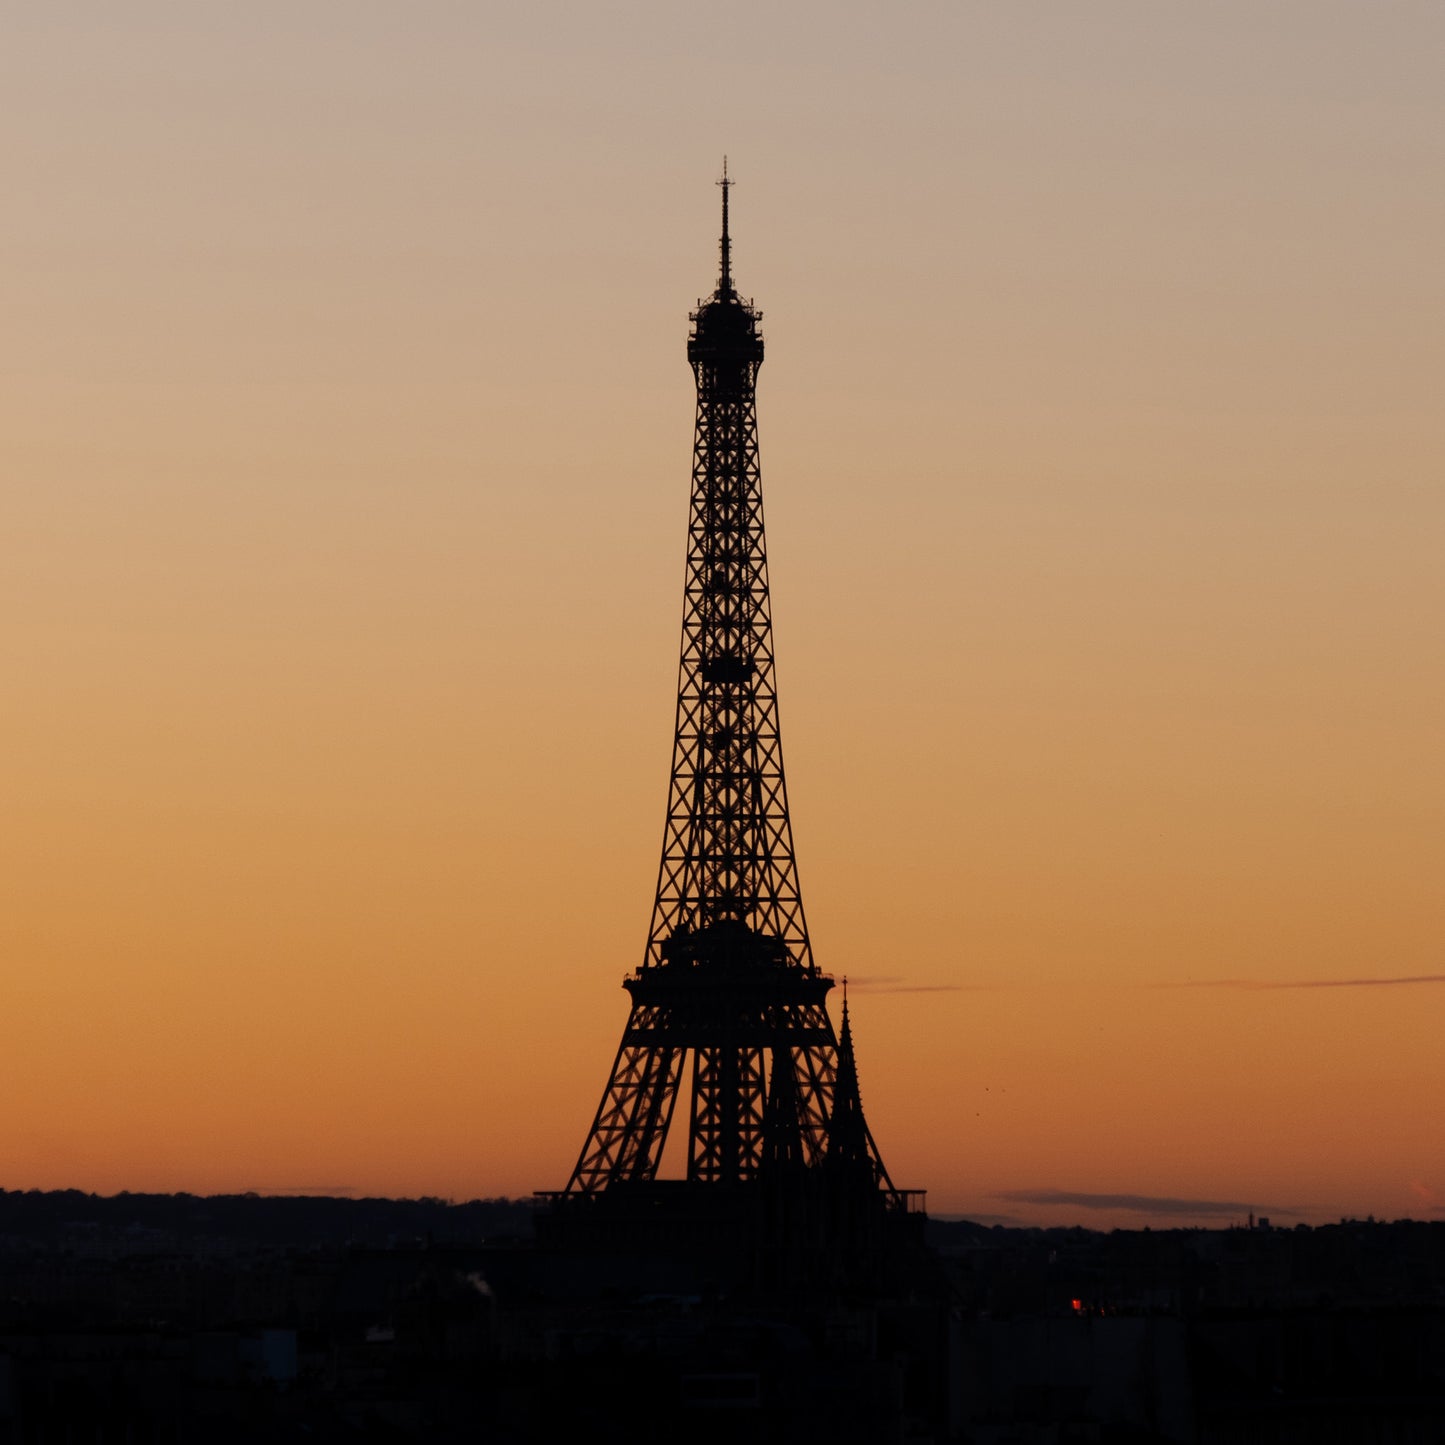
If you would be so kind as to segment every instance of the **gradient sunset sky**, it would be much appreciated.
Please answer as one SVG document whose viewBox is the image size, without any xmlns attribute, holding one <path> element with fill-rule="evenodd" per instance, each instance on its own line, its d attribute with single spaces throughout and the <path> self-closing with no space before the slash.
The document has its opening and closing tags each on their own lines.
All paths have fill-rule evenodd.
<svg viewBox="0 0 1445 1445">
<path fill-rule="evenodd" d="M 736 277 L 765 313 L 759 408 L 784 738 L 801 878 L 819 964 L 849 982 L 864 1101 L 890 1173 L 943 1214 L 1094 1225 L 1439 1214 L 1445 1207 L 1445 410 L 1445 7 L 1432 3 L 682 4 L 259 3 L 246 6 L 136 3 L 15 6 L 0 23 L 0 657 L 0 1188 L 517 1194 L 565 1183 L 616 1050 L 652 904 L 671 742 L 692 424 L 686 312 L 715 282 L 719 163 L 731 158 Z"/>
</svg>

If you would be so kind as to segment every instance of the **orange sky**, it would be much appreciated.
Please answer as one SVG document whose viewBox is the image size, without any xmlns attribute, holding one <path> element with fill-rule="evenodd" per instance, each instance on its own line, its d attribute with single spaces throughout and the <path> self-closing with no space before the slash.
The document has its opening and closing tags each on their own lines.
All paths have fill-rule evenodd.
<svg viewBox="0 0 1445 1445">
<path fill-rule="evenodd" d="M 560 1186 L 571 1168 L 617 1044 L 652 902 L 672 721 L 692 416 L 685 313 L 713 283 L 717 162 L 732 156 L 737 277 L 766 314 L 760 414 L 786 754 L 801 873 L 819 963 L 851 978 L 864 1101 L 891 1172 L 943 1212 L 1090 1224 L 1428 1213 L 1445 1205 L 1442 541 L 1445 522 L 1442 13 L 1434 4 L 969 4 L 740 6 L 723 35 L 707 7 L 420 4 L 261 4 L 225 16 L 148 3 L 7 20 L 0 59 L 0 155 L 12 191 L 0 229 L 0 646 L 9 681 L 0 714 L 0 1188 L 334 1189 L 463 1197 Z"/>
</svg>

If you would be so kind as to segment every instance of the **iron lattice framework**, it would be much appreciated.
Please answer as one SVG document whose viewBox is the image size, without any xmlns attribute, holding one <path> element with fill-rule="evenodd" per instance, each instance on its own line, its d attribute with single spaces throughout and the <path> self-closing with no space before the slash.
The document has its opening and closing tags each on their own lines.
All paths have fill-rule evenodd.
<svg viewBox="0 0 1445 1445">
<path fill-rule="evenodd" d="M 814 963 L 798 884 L 781 753 L 758 452 L 755 386 L 763 355 L 759 312 L 738 294 L 732 280 L 727 168 L 723 168 L 721 274 L 715 292 L 692 313 L 688 352 L 698 391 L 675 740 L 658 886 L 645 956 L 637 973 L 624 981 L 633 1003 L 611 1076 L 566 1192 L 585 1193 L 655 1178 L 690 1055 L 687 1179 L 698 1184 L 739 1184 L 779 1170 L 847 1169 L 891 1195 L 895 1193 L 862 1117 L 846 1021 L 841 1045 L 824 1003 L 832 982 Z"/>
</svg>

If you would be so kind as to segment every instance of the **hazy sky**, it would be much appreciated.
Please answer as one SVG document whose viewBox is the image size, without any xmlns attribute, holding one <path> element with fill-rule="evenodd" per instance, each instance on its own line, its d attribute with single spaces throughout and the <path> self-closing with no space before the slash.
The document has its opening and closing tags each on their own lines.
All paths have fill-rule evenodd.
<svg viewBox="0 0 1445 1445">
<path fill-rule="evenodd" d="M 1445 7 L 1426 3 L 678 4 L 156 4 L 11 6 L 0 32 L 0 658 L 0 1187 L 305 1189 L 473 1196 L 564 1184 L 616 1050 L 652 903 L 671 740 L 693 403 L 685 315 L 715 280 L 718 164 L 731 157 L 738 283 L 764 311 L 761 434 L 787 765 L 803 884 L 818 961 L 850 986 L 865 1105 L 892 1175 L 940 1211 L 1068 1223 L 1427 1213 L 1445 1208 L 1445 668 L 1445 417 Z"/>
</svg>

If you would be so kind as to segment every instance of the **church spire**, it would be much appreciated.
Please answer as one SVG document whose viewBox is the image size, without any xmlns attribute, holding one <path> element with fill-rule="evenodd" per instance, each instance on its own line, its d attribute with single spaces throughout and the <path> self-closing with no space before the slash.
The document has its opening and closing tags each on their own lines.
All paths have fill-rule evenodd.
<svg viewBox="0 0 1445 1445">
<path fill-rule="evenodd" d="M 827 1159 L 835 1166 L 854 1166 L 870 1170 L 874 1167 L 868 1129 L 863 1115 L 846 992 L 845 982 L 833 1101 L 827 1144 Z"/>
</svg>

